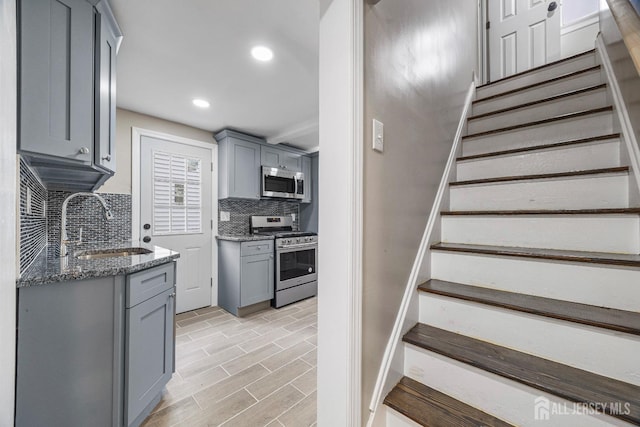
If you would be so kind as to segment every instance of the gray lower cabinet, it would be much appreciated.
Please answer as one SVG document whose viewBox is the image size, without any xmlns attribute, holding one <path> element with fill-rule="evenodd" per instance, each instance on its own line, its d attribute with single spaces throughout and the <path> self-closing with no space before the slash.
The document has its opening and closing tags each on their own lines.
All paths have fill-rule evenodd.
<svg viewBox="0 0 640 427">
<path fill-rule="evenodd" d="M 163 388 L 171 378 L 174 368 L 174 338 L 175 289 L 172 288 L 126 310 L 126 325 L 127 323 L 125 374 L 125 426 L 139 425 L 148 414 L 145 410 L 158 399 Z"/>
<path fill-rule="evenodd" d="M 274 268 L 273 241 L 271 240 L 241 242 L 218 240 L 219 252 L 219 260 L 218 267 L 219 273 L 218 290 L 218 297 L 219 305 L 229 312 L 235 315 L 239 315 L 239 309 L 261 302 L 271 300 L 274 295 Z"/>
<path fill-rule="evenodd" d="M 44 426 L 51 427 L 85 426 L 124 427 L 138 426 L 161 398 L 160 392 L 174 372 L 175 262 L 165 264 L 131 274 L 71 281 L 18 289 L 18 322 L 15 426 L 21 427 Z"/>
</svg>

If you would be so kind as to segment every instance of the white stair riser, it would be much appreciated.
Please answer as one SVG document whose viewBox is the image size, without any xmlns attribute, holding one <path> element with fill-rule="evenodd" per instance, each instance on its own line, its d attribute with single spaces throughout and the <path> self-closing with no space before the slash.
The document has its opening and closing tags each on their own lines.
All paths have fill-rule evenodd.
<svg viewBox="0 0 640 427">
<path fill-rule="evenodd" d="M 629 426 L 630 424 L 606 415 L 590 415 L 574 414 L 568 415 L 550 414 L 549 420 L 535 420 L 535 399 L 542 396 L 554 404 L 573 408 L 572 403 L 558 397 L 465 364 L 435 353 L 423 350 L 411 345 L 405 344 L 405 375 L 432 387 L 459 400 L 515 425 L 526 427 L 538 427 L 542 425 L 552 427 L 580 426 L 584 427 Z"/>
<path fill-rule="evenodd" d="M 460 181 L 489 178 L 504 176 L 516 176 L 607 168 L 621 166 L 620 157 L 620 142 L 617 138 L 603 142 L 596 142 L 572 145 L 561 147 L 499 156 L 460 161 L 456 165 L 457 171 L 456 180 Z"/>
<path fill-rule="evenodd" d="M 480 99 L 528 85 L 537 83 L 561 76 L 565 74 L 577 71 L 597 65 L 595 55 L 589 54 L 551 66 L 545 68 L 537 72 L 533 72 L 510 78 L 503 81 L 499 81 L 490 85 L 478 88 L 476 99 Z"/>
<path fill-rule="evenodd" d="M 498 151 L 535 146 L 547 143 L 551 143 L 590 137 L 612 133 L 613 129 L 613 121 L 611 112 L 584 116 L 573 119 L 562 120 L 545 124 L 471 138 L 463 138 L 462 156 L 466 156 Z"/>
<path fill-rule="evenodd" d="M 603 107 L 607 105 L 606 92 L 603 88 L 581 94 L 546 102 L 523 108 L 519 108 L 514 110 L 481 118 L 468 120 L 468 126 L 467 133 L 470 134 L 522 124 L 554 117 L 560 115 L 581 111 Z"/>
<path fill-rule="evenodd" d="M 602 83 L 602 76 L 600 70 L 596 70 L 573 77 L 555 81 L 529 89 L 511 94 L 474 103 L 472 107 L 472 115 L 482 114 L 499 109 L 512 107 L 524 103 L 540 100 L 562 93 L 588 87 Z"/>
<path fill-rule="evenodd" d="M 566 250 L 636 254 L 640 254 L 640 215 L 538 215 L 526 216 L 522 215 L 508 216 L 448 216 L 442 216 L 442 242 L 453 243 Z"/>
<path fill-rule="evenodd" d="M 477 286 L 586 304 L 632 311 L 640 311 L 640 269 L 588 263 L 553 261 L 525 258 L 439 251 L 431 251 L 432 278 L 442 280 Z"/>
<path fill-rule="evenodd" d="M 386 427 L 421 427 L 420 424 L 416 423 L 412 420 L 408 418 L 396 411 L 391 408 L 387 407 L 386 410 Z"/>
<path fill-rule="evenodd" d="M 603 174 L 538 180 L 511 181 L 499 183 L 456 186 L 450 187 L 450 210 L 468 211 L 473 210 L 511 210 L 534 209 L 578 209 L 601 208 L 628 208 L 628 174 Z"/>
<path fill-rule="evenodd" d="M 633 384 L 640 385 L 640 366 L 637 361 L 640 350 L 640 337 L 588 326 L 475 303 L 426 293 L 420 293 L 420 307 L 419 322 L 523 352 Z"/>
</svg>

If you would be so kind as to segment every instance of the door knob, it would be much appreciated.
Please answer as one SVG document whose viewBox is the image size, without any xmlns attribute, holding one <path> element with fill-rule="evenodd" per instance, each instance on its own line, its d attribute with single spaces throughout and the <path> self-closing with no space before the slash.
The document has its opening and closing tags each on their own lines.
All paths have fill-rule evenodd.
<svg viewBox="0 0 640 427">
<path fill-rule="evenodd" d="M 557 3 L 554 1 L 553 1 L 549 4 L 548 9 L 549 10 L 547 11 L 552 12 L 557 9 Z"/>
<path fill-rule="evenodd" d="M 143 242 L 147 243 L 151 241 L 151 237 L 147 236 L 146 235 L 143 239 Z"/>
<path fill-rule="evenodd" d="M 144 224 L 143 227 L 145 230 L 149 230 L 150 228 L 150 224 Z"/>
</svg>

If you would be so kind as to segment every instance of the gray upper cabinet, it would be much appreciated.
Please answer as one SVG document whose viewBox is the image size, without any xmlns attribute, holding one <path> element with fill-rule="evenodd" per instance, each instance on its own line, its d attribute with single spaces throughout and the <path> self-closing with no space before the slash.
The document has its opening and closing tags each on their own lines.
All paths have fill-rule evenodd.
<svg viewBox="0 0 640 427">
<path fill-rule="evenodd" d="M 48 188 L 76 191 L 98 189 L 115 171 L 114 145 L 115 107 L 115 55 L 121 35 L 106 0 L 101 1 L 95 6 L 86 0 L 19 0 L 20 51 L 19 56 L 20 87 L 19 92 L 19 133 L 18 150 L 38 174 Z"/>
<path fill-rule="evenodd" d="M 311 203 L 312 199 L 312 183 L 311 158 L 308 156 L 302 156 L 302 171 L 304 175 L 304 197 L 301 201 L 301 203 Z"/>
<path fill-rule="evenodd" d="M 55 157 L 82 164 L 91 164 L 93 155 L 93 64 L 94 17 L 93 6 L 85 0 L 60 0 L 54 1 L 32 0 L 21 0 L 20 5 L 20 148 L 22 152 Z"/>
<path fill-rule="evenodd" d="M 274 147 L 262 146 L 261 153 L 261 165 L 282 168 L 294 171 L 302 171 L 302 158 L 301 154 L 292 152 Z"/>
<path fill-rule="evenodd" d="M 116 21 L 108 3 L 102 1 L 96 5 L 96 22 L 95 55 L 96 61 L 95 74 L 95 152 L 94 163 L 108 171 L 115 172 L 116 168 L 115 147 L 115 139 L 116 87 L 116 55 L 122 36 Z"/>
<path fill-rule="evenodd" d="M 219 144 L 219 199 L 232 198 L 260 199 L 260 151 L 259 138 L 246 135 L 231 131 L 222 131 L 215 136 Z"/>
</svg>

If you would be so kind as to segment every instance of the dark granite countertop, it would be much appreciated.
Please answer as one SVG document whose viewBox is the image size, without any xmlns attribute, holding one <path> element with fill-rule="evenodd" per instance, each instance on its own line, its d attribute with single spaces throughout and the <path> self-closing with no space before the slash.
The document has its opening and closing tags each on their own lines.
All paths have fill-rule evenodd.
<svg viewBox="0 0 640 427">
<path fill-rule="evenodd" d="M 17 288 L 42 285 L 66 281 L 128 274 L 168 262 L 180 257 L 179 253 L 171 250 L 140 242 L 125 241 L 123 242 L 87 243 L 68 245 L 69 256 L 62 258 L 58 257 L 58 245 L 47 245 L 16 282 Z M 80 259 L 73 255 L 81 251 L 110 250 L 141 247 L 152 251 L 147 254 L 91 259 Z"/>
<path fill-rule="evenodd" d="M 274 236 L 270 236 L 260 235 L 259 236 L 248 234 L 250 235 L 220 235 L 215 237 L 219 240 L 223 240 L 239 242 L 248 241 L 273 240 L 274 240 Z"/>
</svg>

